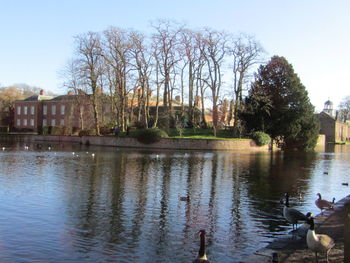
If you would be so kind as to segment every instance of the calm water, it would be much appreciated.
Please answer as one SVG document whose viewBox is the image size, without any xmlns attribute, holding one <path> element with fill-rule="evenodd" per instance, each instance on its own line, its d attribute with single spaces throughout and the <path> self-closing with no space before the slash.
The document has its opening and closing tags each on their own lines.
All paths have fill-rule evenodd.
<svg viewBox="0 0 350 263">
<path fill-rule="evenodd" d="M 258 153 L 155 151 L 131 150 L 53 144 L 50 151 L 45 144 L 40 150 L 35 143 L 26 148 L 24 143 L 9 144 L 0 144 L 0 262 L 192 262 L 198 251 L 199 243 L 197 231 L 204 228 L 207 232 L 207 255 L 212 262 L 237 262 L 243 257 L 265 246 L 275 238 L 287 233 L 291 228 L 282 217 L 282 207 L 279 201 L 282 193 L 288 190 L 293 198 L 291 203 L 303 212 L 319 213 L 314 204 L 318 191 L 327 199 L 334 197 L 338 200 L 349 194 L 349 188 L 341 184 L 350 181 L 350 146 L 338 146 L 326 151 L 307 154 Z M 189 202 L 179 201 L 180 197 L 189 194 L 191 198 Z M 303 200 L 296 199 L 301 193 Z"/>
</svg>

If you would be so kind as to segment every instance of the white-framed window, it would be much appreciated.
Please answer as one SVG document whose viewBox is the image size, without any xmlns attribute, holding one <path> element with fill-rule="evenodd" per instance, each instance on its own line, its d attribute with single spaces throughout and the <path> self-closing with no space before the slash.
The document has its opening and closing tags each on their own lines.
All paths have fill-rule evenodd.
<svg viewBox="0 0 350 263">
<path fill-rule="evenodd" d="M 24 115 L 27 115 L 28 111 L 28 107 L 26 106 L 24 106 Z"/>
<path fill-rule="evenodd" d="M 47 126 L 47 119 L 43 119 L 43 123 L 42 124 L 43 126 Z"/>
<path fill-rule="evenodd" d="M 34 119 L 30 119 L 30 126 L 34 127 Z"/>
<path fill-rule="evenodd" d="M 53 119 L 51 121 L 51 126 L 56 126 L 56 121 L 57 120 Z"/>
<path fill-rule="evenodd" d="M 61 105 L 61 115 L 64 115 L 65 113 L 65 105 Z"/>
<path fill-rule="evenodd" d="M 30 110 L 31 115 L 34 115 L 35 111 L 35 107 L 33 105 L 32 107 L 31 105 Z"/>
<path fill-rule="evenodd" d="M 51 113 L 52 115 L 56 115 L 56 105 L 52 105 L 51 108 Z"/>
<path fill-rule="evenodd" d="M 65 124 L 63 123 L 65 123 L 63 118 L 62 120 L 61 118 L 60 122 L 60 126 L 64 126 Z"/>
<path fill-rule="evenodd" d="M 24 119 L 23 121 L 23 125 L 26 126 L 28 125 L 27 119 Z"/>
<path fill-rule="evenodd" d="M 17 126 L 20 126 L 21 124 L 21 120 L 19 119 L 17 119 Z"/>
<path fill-rule="evenodd" d="M 47 105 L 44 105 L 43 108 L 43 115 L 47 115 Z"/>
<path fill-rule="evenodd" d="M 17 115 L 21 115 L 21 106 L 17 106 Z"/>
</svg>

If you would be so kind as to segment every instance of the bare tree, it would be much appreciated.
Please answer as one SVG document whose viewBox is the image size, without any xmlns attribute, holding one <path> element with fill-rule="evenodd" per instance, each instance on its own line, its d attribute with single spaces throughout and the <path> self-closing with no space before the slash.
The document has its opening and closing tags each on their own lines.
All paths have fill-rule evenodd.
<svg viewBox="0 0 350 263">
<path fill-rule="evenodd" d="M 346 123 L 350 118 L 350 96 L 346 96 L 341 102 L 339 105 L 339 117 L 338 117 L 342 122 Z"/>
<path fill-rule="evenodd" d="M 200 53 L 197 38 L 196 40 L 197 34 L 194 30 L 185 29 L 181 31 L 181 37 L 182 55 L 184 62 L 184 68 L 187 67 L 188 71 L 187 70 L 188 76 L 188 101 L 189 119 L 192 124 L 194 121 L 194 109 L 196 105 L 195 97 L 195 93 L 194 89 L 195 83 L 196 72 L 198 72 L 198 67 L 200 67 L 199 59 Z M 184 95 L 182 93 L 182 98 Z"/>
<path fill-rule="evenodd" d="M 103 74 L 103 64 L 101 43 L 101 39 L 100 34 L 93 32 L 88 32 L 88 33 L 76 36 L 75 38 L 77 45 L 76 51 L 77 55 L 77 62 L 79 66 L 80 75 L 84 85 L 91 91 L 92 95 L 93 112 L 95 125 L 95 130 L 97 135 L 100 135 L 99 97 L 102 92 L 102 88 L 99 84 Z"/>
<path fill-rule="evenodd" d="M 216 130 L 218 122 L 218 100 L 220 95 L 220 91 L 222 84 L 222 74 L 221 72 L 224 60 L 227 50 L 227 34 L 223 32 L 219 32 L 211 29 L 206 29 L 203 33 L 202 37 L 202 41 L 200 41 L 200 46 L 201 54 L 204 58 L 206 62 L 206 72 L 209 79 L 202 79 L 208 86 L 211 91 L 212 108 L 213 122 L 214 136 L 216 136 Z"/>
<path fill-rule="evenodd" d="M 128 34 L 125 30 L 120 29 L 118 28 L 112 27 L 104 31 L 105 43 L 104 41 L 105 46 L 104 51 L 104 57 L 106 65 L 109 69 L 109 83 L 113 87 L 115 99 L 114 102 L 117 110 L 117 114 L 118 122 L 122 131 L 125 131 L 127 125 L 128 117 L 126 114 L 127 109 L 129 104 L 128 99 L 128 95 L 133 89 L 127 86 L 127 83 L 130 79 L 128 75 L 131 70 L 131 45 Z"/>
<path fill-rule="evenodd" d="M 68 61 L 62 73 L 61 74 L 64 79 L 63 87 L 67 88 L 68 92 L 72 92 L 75 96 L 74 97 L 74 103 L 70 109 L 70 113 L 68 122 L 72 124 L 73 119 L 75 114 L 78 114 L 79 118 L 79 127 L 81 130 L 85 129 L 85 120 L 90 114 L 84 114 L 84 110 L 88 108 L 89 97 L 86 92 L 82 90 L 84 86 L 83 85 L 80 73 L 79 62 L 73 59 Z"/>
<path fill-rule="evenodd" d="M 143 34 L 133 31 L 135 32 L 131 32 L 130 38 L 132 43 L 131 52 L 133 59 L 133 66 L 137 73 L 137 82 L 140 89 L 138 103 L 138 121 L 142 120 L 144 127 L 148 128 L 149 114 L 149 102 L 151 94 L 150 85 L 150 76 L 152 72 L 151 64 L 152 60 L 152 57 L 150 53 L 147 49 L 145 37 Z"/>
<path fill-rule="evenodd" d="M 159 74 L 157 77 L 159 81 L 159 76 L 163 76 L 161 82 L 163 85 L 163 105 L 165 109 L 165 112 L 169 114 L 170 120 L 171 116 L 171 109 L 169 112 L 169 107 L 171 108 L 172 92 L 171 91 L 171 74 L 174 73 L 174 68 L 176 64 L 180 61 L 180 59 L 177 53 L 177 47 L 179 44 L 178 39 L 178 35 L 181 29 L 182 28 L 175 25 L 175 24 L 168 21 L 163 20 L 159 20 L 151 26 L 157 31 L 153 35 L 152 39 L 153 41 L 153 45 L 154 55 L 156 59 L 158 68 L 156 72 Z"/>
<path fill-rule="evenodd" d="M 237 38 L 233 39 L 229 50 L 232 60 L 233 83 L 234 97 L 233 113 L 234 127 L 236 127 L 236 121 L 237 112 L 242 103 L 243 97 L 243 88 L 244 84 L 248 82 L 251 76 L 249 72 L 254 65 L 260 62 L 260 57 L 264 51 L 260 44 L 251 36 L 240 34 Z"/>
</svg>

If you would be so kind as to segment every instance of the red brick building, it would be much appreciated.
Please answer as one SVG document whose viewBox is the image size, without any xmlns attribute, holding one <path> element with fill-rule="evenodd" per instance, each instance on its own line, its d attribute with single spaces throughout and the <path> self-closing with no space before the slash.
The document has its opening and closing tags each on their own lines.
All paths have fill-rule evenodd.
<svg viewBox="0 0 350 263">
<path fill-rule="evenodd" d="M 18 100 L 14 102 L 14 127 L 18 130 L 39 131 L 41 127 L 48 126 L 57 126 L 68 127 L 74 129 L 93 128 L 92 111 L 90 100 L 90 96 L 85 94 L 81 95 L 77 95 L 69 94 L 56 97 L 46 96 L 44 91 L 42 90 L 39 95 L 34 95 L 24 100 Z"/>
</svg>

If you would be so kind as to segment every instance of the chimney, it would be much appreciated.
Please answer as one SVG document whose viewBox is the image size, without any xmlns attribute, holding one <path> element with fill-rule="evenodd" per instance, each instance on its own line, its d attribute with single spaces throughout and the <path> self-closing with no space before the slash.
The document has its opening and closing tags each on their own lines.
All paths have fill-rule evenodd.
<svg viewBox="0 0 350 263">
<path fill-rule="evenodd" d="M 40 91 L 40 95 L 45 96 L 46 95 L 45 90 L 41 89 Z"/>
</svg>

